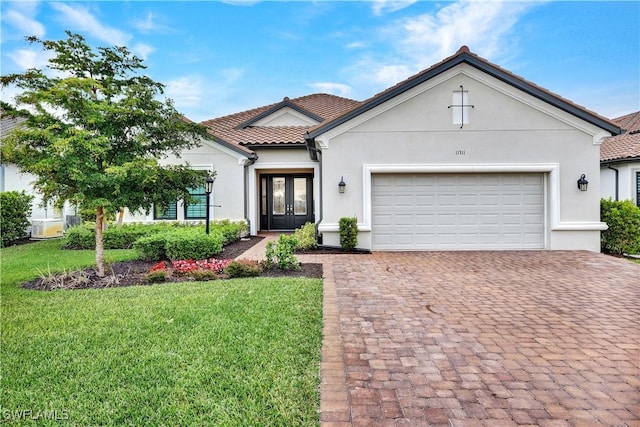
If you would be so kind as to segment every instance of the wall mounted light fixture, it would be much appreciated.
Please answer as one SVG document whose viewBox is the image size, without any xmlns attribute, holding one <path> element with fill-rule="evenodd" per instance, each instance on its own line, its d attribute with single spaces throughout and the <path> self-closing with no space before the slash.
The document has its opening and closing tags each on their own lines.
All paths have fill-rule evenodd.
<svg viewBox="0 0 640 427">
<path fill-rule="evenodd" d="M 577 185 L 581 192 L 582 191 L 587 191 L 588 186 L 588 182 L 585 178 L 585 174 L 582 174 L 577 182 Z"/>
<path fill-rule="evenodd" d="M 344 181 L 342 176 L 341 179 L 338 185 L 339 189 L 339 193 L 342 194 L 345 192 L 346 183 Z"/>
</svg>

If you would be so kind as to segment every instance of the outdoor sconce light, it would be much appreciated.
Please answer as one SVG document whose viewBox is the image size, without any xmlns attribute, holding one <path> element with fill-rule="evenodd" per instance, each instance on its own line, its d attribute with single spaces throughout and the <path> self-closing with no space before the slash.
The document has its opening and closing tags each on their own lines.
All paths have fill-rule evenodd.
<svg viewBox="0 0 640 427">
<path fill-rule="evenodd" d="M 346 183 L 344 181 L 342 176 L 341 179 L 341 180 L 338 185 L 339 189 L 339 193 L 342 194 L 345 192 Z"/>
<path fill-rule="evenodd" d="M 205 182 L 206 205 L 206 234 L 209 235 L 210 231 L 210 196 L 213 190 L 213 185 L 216 179 L 210 175 L 208 175 Z"/>
<path fill-rule="evenodd" d="M 582 174 L 578 181 L 577 180 L 577 185 L 581 192 L 582 191 L 587 191 L 588 183 L 588 182 L 585 178 L 585 174 Z"/>
</svg>

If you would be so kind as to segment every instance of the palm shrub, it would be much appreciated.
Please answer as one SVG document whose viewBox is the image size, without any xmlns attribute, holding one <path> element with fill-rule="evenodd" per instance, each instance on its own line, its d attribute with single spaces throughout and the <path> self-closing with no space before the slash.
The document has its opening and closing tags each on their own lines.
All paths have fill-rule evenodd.
<svg viewBox="0 0 640 427">
<path fill-rule="evenodd" d="M 621 254 L 625 253 L 632 254 L 640 253 L 640 207 L 636 206 L 631 200 L 618 201 L 614 201 L 610 199 L 601 199 L 601 221 L 606 222 L 609 228 L 601 233 L 601 250 L 608 253 Z"/>
<path fill-rule="evenodd" d="M 358 241 L 358 236 L 357 217 L 344 217 L 339 220 L 339 224 L 340 244 L 343 249 L 347 251 L 352 251 L 357 247 Z"/>
<path fill-rule="evenodd" d="M 31 204 L 34 197 L 27 194 L 23 191 L 8 191 L 0 193 L 0 224 L 1 236 L 0 247 L 6 246 L 23 237 L 27 236 L 27 228 L 29 225 L 29 217 L 31 214 Z"/>
</svg>

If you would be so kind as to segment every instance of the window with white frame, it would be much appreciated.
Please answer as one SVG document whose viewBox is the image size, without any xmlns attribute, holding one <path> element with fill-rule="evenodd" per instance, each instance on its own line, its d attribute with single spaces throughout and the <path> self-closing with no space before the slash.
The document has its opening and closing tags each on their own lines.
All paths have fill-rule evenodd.
<svg viewBox="0 0 640 427">
<path fill-rule="evenodd" d="M 469 124 L 470 115 L 472 107 L 469 101 L 469 92 L 462 89 L 460 90 L 453 91 L 452 100 L 452 104 L 450 108 L 452 112 L 452 123 L 460 125 Z"/>
</svg>

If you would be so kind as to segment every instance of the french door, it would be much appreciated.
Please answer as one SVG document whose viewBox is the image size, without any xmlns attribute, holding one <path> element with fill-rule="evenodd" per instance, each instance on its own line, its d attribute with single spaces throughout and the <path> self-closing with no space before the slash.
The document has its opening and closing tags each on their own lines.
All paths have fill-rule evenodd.
<svg viewBox="0 0 640 427">
<path fill-rule="evenodd" d="M 313 180 L 312 175 L 304 174 L 276 174 L 261 176 L 261 230 L 292 230 L 300 227 L 306 223 L 314 221 L 313 204 Z"/>
</svg>

